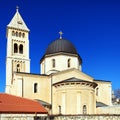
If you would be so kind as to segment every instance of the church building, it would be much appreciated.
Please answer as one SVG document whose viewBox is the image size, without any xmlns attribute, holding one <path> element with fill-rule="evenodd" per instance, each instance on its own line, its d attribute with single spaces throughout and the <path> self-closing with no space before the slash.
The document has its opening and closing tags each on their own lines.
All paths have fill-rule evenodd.
<svg viewBox="0 0 120 120">
<path fill-rule="evenodd" d="M 6 67 L 6 93 L 12 94 L 18 96 L 31 99 L 34 99 L 40 102 L 47 110 L 51 114 L 62 114 L 66 115 L 71 114 L 97 114 L 97 108 L 104 106 L 108 106 L 112 104 L 111 101 L 111 82 L 109 81 L 97 80 L 83 72 L 82 71 L 82 59 L 80 55 L 74 45 L 68 40 L 62 38 L 62 31 L 59 32 L 60 38 L 56 39 L 50 43 L 46 49 L 45 53 L 43 53 L 43 56 L 40 61 L 40 74 L 30 73 L 30 69 L 29 46 L 29 29 L 22 18 L 19 12 L 18 7 L 15 14 L 10 22 L 7 26 L 7 44 Z"/>
</svg>

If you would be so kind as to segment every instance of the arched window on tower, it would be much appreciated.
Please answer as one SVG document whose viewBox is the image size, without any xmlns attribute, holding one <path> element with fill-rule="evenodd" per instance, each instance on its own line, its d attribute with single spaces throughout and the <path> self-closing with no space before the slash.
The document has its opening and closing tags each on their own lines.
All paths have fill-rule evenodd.
<svg viewBox="0 0 120 120">
<path fill-rule="evenodd" d="M 55 68 L 55 59 L 52 59 L 52 67 Z"/>
<path fill-rule="evenodd" d="M 14 53 L 18 53 L 18 46 L 16 42 L 14 45 Z"/>
<path fill-rule="evenodd" d="M 12 32 L 12 36 L 15 36 L 15 32 L 13 30 Z"/>
<path fill-rule="evenodd" d="M 22 37 L 24 38 L 25 37 L 25 33 L 22 33 Z"/>
<path fill-rule="evenodd" d="M 22 54 L 23 54 L 23 46 L 24 45 L 20 44 L 19 49 L 19 53 Z"/>
<path fill-rule="evenodd" d="M 16 30 L 16 37 L 18 37 L 18 32 Z"/>
<path fill-rule="evenodd" d="M 20 72 L 20 64 L 17 64 L 17 72 Z"/>
<path fill-rule="evenodd" d="M 21 32 L 19 32 L 19 37 L 21 37 Z"/>
<path fill-rule="evenodd" d="M 34 83 L 34 93 L 37 93 L 38 91 L 38 83 Z"/>
<path fill-rule="evenodd" d="M 87 109 L 86 105 L 83 105 L 83 114 L 87 114 Z"/>
<path fill-rule="evenodd" d="M 71 65 L 71 59 L 68 59 L 68 69 Z"/>
<path fill-rule="evenodd" d="M 96 88 L 96 96 L 100 95 L 99 94 L 99 88 Z"/>
</svg>

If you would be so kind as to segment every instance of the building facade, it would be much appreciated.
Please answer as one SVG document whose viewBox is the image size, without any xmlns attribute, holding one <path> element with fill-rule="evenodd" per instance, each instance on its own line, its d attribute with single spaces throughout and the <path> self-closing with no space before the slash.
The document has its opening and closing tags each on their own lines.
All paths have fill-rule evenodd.
<svg viewBox="0 0 120 120">
<path fill-rule="evenodd" d="M 62 38 L 62 32 L 60 32 L 60 38 L 57 39 L 50 43 L 46 50 L 46 51 L 40 61 L 40 65 L 41 69 L 40 74 L 36 74 L 30 73 L 30 69 L 29 46 L 29 30 L 22 18 L 17 8 L 14 16 L 10 22 L 7 27 L 7 46 L 6 69 L 6 93 L 8 93 L 23 97 L 37 100 L 41 102 L 44 107 L 48 110 L 49 114 L 97 114 L 97 107 L 111 105 L 111 82 L 109 81 L 96 80 L 92 77 L 82 72 L 82 59 L 77 50 L 72 43 L 68 40 Z"/>
</svg>

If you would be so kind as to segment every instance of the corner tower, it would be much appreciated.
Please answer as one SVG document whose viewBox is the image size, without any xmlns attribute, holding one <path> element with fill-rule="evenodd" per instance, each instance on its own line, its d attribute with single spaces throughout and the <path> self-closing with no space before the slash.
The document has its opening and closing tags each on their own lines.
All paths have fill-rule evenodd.
<svg viewBox="0 0 120 120">
<path fill-rule="evenodd" d="M 10 89 L 13 78 L 14 71 L 15 72 L 25 72 L 29 73 L 30 71 L 30 67 L 29 50 L 29 30 L 22 18 L 18 10 L 18 7 L 16 7 L 16 12 L 14 16 L 10 22 L 7 26 L 7 30 L 6 34 L 7 40 L 7 48 L 6 65 L 6 87 L 5 92 L 10 93 Z"/>
</svg>

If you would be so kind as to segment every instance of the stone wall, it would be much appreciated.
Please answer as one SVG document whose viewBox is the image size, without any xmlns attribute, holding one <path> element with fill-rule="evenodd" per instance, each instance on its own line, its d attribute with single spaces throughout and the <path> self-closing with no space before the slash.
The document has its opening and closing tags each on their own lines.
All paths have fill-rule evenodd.
<svg viewBox="0 0 120 120">
<path fill-rule="evenodd" d="M 120 120 L 120 114 L 116 115 L 118 114 L 114 115 L 116 114 L 109 114 L 93 115 L 54 115 L 50 116 L 42 115 L 38 114 L 37 116 L 34 114 L 35 115 L 31 114 L 0 114 L 0 120 Z"/>
<path fill-rule="evenodd" d="M 97 108 L 97 114 L 100 114 L 98 113 L 103 114 L 120 114 L 120 105 L 113 105 L 115 106 L 102 107 Z"/>
<path fill-rule="evenodd" d="M 58 115 L 54 116 L 50 116 L 46 118 L 44 117 L 45 118 L 39 117 L 41 118 L 36 120 L 120 120 L 120 114 L 118 115 L 108 115 L 102 114 L 104 115 L 60 115 L 56 116 Z"/>
<path fill-rule="evenodd" d="M 24 114 L 18 114 L 20 113 L 16 114 L 12 113 L 14 114 L 10 113 L 11 114 L 5 113 L 0 113 L 0 120 L 35 120 L 35 118 L 36 114 L 26 114 L 22 113 Z M 45 118 L 45 116 L 48 116 L 45 114 L 37 114 L 37 116 L 42 116 L 40 117 Z"/>
</svg>

